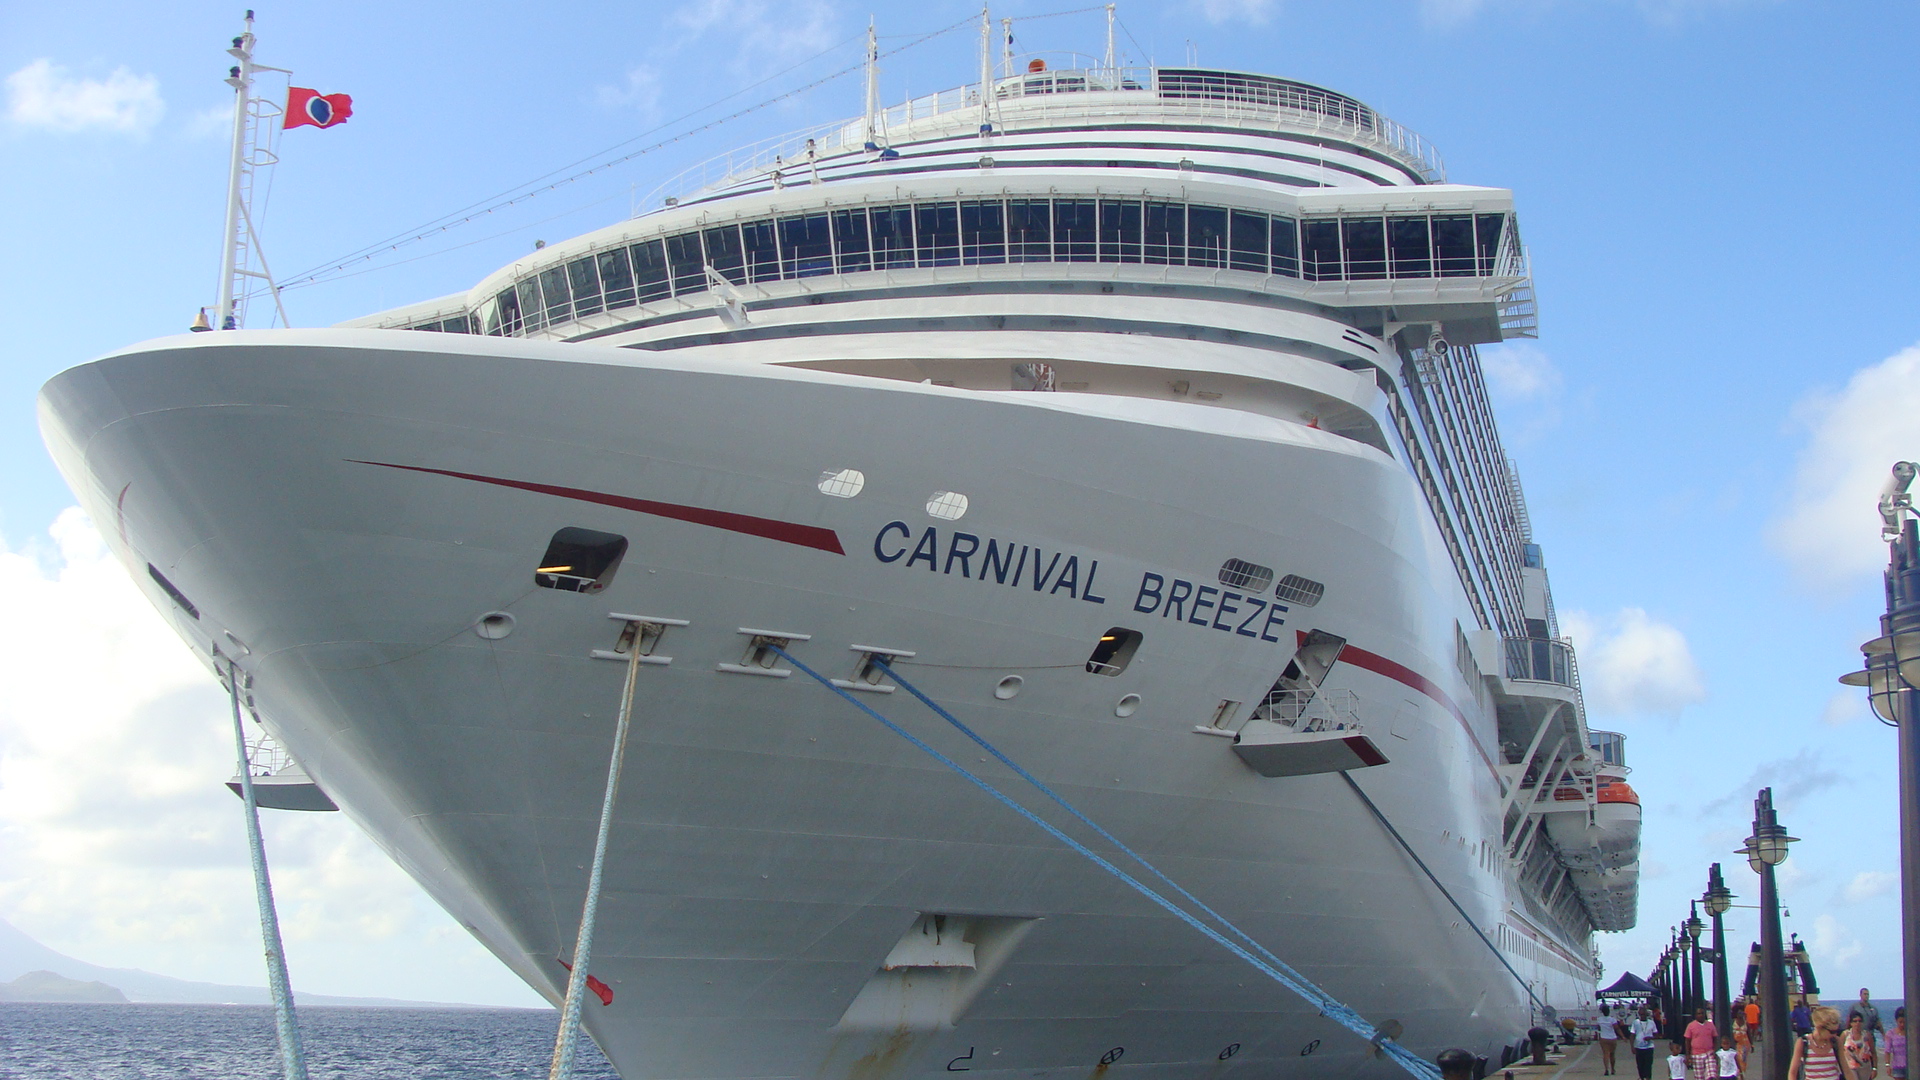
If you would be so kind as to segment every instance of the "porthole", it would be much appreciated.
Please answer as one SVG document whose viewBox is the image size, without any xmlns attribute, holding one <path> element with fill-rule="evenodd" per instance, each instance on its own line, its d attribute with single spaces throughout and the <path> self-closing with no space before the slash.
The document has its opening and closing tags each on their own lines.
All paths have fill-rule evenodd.
<svg viewBox="0 0 1920 1080">
<path fill-rule="evenodd" d="M 865 476 L 861 471 L 855 469 L 826 470 L 820 474 L 816 487 L 822 493 L 833 497 L 850 499 L 859 495 L 864 488 Z"/>
<path fill-rule="evenodd" d="M 926 505 L 926 512 L 935 519 L 950 520 L 957 520 L 967 512 L 969 505 L 968 497 L 958 492 L 938 491 L 931 497 Z"/>
<path fill-rule="evenodd" d="M 1017 675 L 1009 675 L 998 681 L 994 690 L 994 697 L 1000 700 L 1009 700 L 1015 697 L 1023 687 L 1024 681 L 1022 677 Z"/>
<path fill-rule="evenodd" d="M 1108 676 L 1117 676 L 1125 670 L 1142 640 L 1142 633 L 1119 627 L 1111 627 L 1098 641 L 1086 664 L 1086 670 L 1091 673 Z"/>
<path fill-rule="evenodd" d="M 1141 704 L 1141 698 L 1139 694 L 1130 693 L 1124 696 L 1119 700 L 1114 709 L 1115 716 L 1123 718 L 1130 717 L 1136 714 Z"/>
<path fill-rule="evenodd" d="M 1311 607 L 1317 605 L 1323 597 L 1325 589 L 1324 584 L 1292 573 L 1282 578 L 1275 591 L 1279 598 L 1300 607 Z"/>
<path fill-rule="evenodd" d="M 481 638 L 489 640 L 499 640 L 505 638 L 514 630 L 515 620 L 511 614 L 499 610 L 482 615 L 473 627 L 474 632 Z"/>
<path fill-rule="evenodd" d="M 1273 581 L 1274 571 L 1270 568 L 1236 558 L 1228 558 L 1219 570 L 1218 579 L 1222 585 L 1232 588 L 1254 592 L 1264 592 Z"/>
<path fill-rule="evenodd" d="M 628 541 L 624 536 L 569 526 L 556 531 L 535 572 L 535 584 L 543 588 L 586 593 L 599 593 L 610 583 L 628 547 Z"/>
</svg>

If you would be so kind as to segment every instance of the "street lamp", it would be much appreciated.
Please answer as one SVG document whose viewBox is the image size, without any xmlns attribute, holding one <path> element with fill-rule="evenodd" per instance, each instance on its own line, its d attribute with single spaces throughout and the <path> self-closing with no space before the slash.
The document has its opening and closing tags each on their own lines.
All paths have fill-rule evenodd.
<svg viewBox="0 0 1920 1080">
<path fill-rule="evenodd" d="M 1703 894 L 1703 903 L 1712 919 L 1713 1005 L 1713 1021 L 1718 1032 L 1724 1035 L 1731 1033 L 1729 974 L 1722 920 L 1723 914 L 1730 909 L 1734 896 L 1725 884 L 1719 862 L 1710 866 L 1707 891 Z"/>
<path fill-rule="evenodd" d="M 1920 1001 L 1920 729 L 1920 702 L 1920 608 L 1920 535 L 1916 534 L 1912 498 L 1908 491 L 1920 469 L 1912 462 L 1896 462 L 1879 498 L 1883 540 L 1889 543 L 1889 563 L 1885 575 L 1886 611 L 1880 621 L 1880 636 L 1862 645 L 1866 668 L 1842 677 L 1843 684 L 1867 687 L 1873 711 L 1883 722 L 1898 728 L 1898 795 L 1901 829 L 1901 868 L 1904 977 L 1903 996 L 1910 1016 Z"/>
<path fill-rule="evenodd" d="M 1701 966 L 1702 960 L 1699 947 L 1699 939 L 1705 927 L 1698 914 L 1698 901 L 1690 901 L 1690 916 L 1683 926 L 1688 941 L 1690 969 L 1691 997 L 1687 1004 L 1686 1011 L 1689 1017 L 1704 1003 L 1705 995 Z"/>
<path fill-rule="evenodd" d="M 1753 831 L 1741 851 L 1760 878 L 1760 913 L 1762 953 L 1759 976 L 1762 1017 L 1761 1071 L 1758 1080 L 1787 1080 L 1791 1049 L 1787 1020 L 1788 1013 L 1784 977 L 1784 955 L 1774 869 L 1787 858 L 1789 844 L 1795 841 L 1778 822 L 1772 802 L 1771 788 L 1762 788 L 1756 799 Z"/>
</svg>

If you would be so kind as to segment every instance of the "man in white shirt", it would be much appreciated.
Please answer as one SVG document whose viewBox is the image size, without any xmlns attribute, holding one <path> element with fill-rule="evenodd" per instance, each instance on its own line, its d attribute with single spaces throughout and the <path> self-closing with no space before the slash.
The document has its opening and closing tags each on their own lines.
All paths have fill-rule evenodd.
<svg viewBox="0 0 1920 1080">
<path fill-rule="evenodd" d="M 1659 1034 L 1658 1025 L 1654 1022 L 1648 1009 L 1644 1006 L 1639 1009 L 1637 1017 L 1629 1026 L 1628 1031 L 1633 1040 L 1633 1048 L 1637 1073 L 1640 1080 L 1651 1080 L 1654 1061 L 1654 1043 Z"/>
</svg>

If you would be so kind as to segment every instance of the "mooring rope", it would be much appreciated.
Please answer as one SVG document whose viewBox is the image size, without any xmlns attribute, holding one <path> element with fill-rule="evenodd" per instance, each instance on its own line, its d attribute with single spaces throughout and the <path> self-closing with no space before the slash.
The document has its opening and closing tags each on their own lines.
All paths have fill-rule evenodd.
<svg viewBox="0 0 1920 1080">
<path fill-rule="evenodd" d="M 1386 1035 L 1382 1030 L 1290 968 L 1264 960 L 1042 818 L 948 756 L 857 699 L 777 645 L 771 649 L 801 671 L 995 799 L 1163 909 L 1302 998 L 1332 1020 L 1373 1044 L 1420 1080 L 1439 1080 L 1438 1069 Z M 1091 821 L 1049 790 L 1050 796 L 1083 822 Z M 1008 765 L 1012 761 L 975 735 L 973 739 Z M 1146 860 L 1128 851 L 1144 865 Z M 1037 786 L 1041 782 L 1024 773 Z M 1101 834 L 1111 840 L 1111 835 L 1100 829 Z M 1234 934 L 1247 937 L 1235 927 Z M 1223 924 L 1232 925 L 1216 914 Z"/>
<path fill-rule="evenodd" d="M 549 1080 L 568 1080 L 571 1076 L 579 1029 L 583 995 L 587 989 L 592 942 L 602 885 L 605 857 L 622 768 L 639 666 L 639 650 L 636 643 L 630 654 L 616 727 L 595 847 L 579 929 L 576 939 L 560 1025 L 550 1066 Z"/>
</svg>

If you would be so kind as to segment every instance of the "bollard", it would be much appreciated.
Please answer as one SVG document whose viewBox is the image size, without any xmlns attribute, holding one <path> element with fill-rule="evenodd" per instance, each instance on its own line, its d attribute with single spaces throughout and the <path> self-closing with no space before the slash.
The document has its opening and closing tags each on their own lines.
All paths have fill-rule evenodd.
<svg viewBox="0 0 1920 1080">
<path fill-rule="evenodd" d="M 1547 1055 L 1550 1033 L 1547 1029 L 1540 1027 L 1534 1027 L 1529 1030 L 1528 1034 L 1532 1051 L 1532 1065 L 1543 1065 L 1548 1064 Z"/>
</svg>

